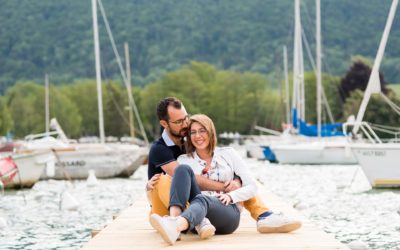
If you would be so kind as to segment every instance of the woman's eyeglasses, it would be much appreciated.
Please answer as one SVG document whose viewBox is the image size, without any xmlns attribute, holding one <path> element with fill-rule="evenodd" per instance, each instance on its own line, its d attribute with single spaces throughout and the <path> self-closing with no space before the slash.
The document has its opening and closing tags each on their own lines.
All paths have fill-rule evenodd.
<svg viewBox="0 0 400 250">
<path fill-rule="evenodd" d="M 202 128 L 196 131 L 197 130 L 190 130 L 189 133 L 190 136 L 195 136 L 197 134 L 201 136 L 205 136 L 203 135 L 207 134 L 207 130 Z"/>
</svg>

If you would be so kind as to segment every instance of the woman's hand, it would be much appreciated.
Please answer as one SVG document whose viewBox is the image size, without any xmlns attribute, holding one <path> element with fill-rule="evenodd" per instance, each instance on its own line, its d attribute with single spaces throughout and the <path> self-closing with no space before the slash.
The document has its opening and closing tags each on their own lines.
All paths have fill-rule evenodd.
<svg viewBox="0 0 400 250">
<path fill-rule="evenodd" d="M 146 186 L 146 190 L 149 191 L 153 190 L 159 179 L 161 175 L 162 174 L 156 174 L 147 182 Z"/>
<path fill-rule="evenodd" d="M 232 198 L 227 194 L 217 194 L 216 196 L 223 204 L 227 206 L 232 202 Z"/>
</svg>

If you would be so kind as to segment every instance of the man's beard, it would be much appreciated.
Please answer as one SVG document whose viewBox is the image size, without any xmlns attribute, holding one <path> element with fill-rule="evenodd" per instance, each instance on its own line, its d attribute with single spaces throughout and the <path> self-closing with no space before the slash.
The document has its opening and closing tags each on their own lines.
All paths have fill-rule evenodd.
<svg viewBox="0 0 400 250">
<path fill-rule="evenodd" d="M 170 130 L 169 130 L 171 135 L 177 138 L 182 138 L 186 136 L 187 136 L 188 130 L 188 128 L 184 128 L 180 130 L 177 132 L 170 128 Z"/>
</svg>

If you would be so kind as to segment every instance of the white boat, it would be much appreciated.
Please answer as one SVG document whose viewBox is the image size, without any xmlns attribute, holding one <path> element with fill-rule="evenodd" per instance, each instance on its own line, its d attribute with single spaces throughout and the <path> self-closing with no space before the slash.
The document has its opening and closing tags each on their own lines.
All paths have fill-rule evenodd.
<svg viewBox="0 0 400 250">
<path fill-rule="evenodd" d="M 361 167 L 368 180 L 373 187 L 400 187 L 400 143 L 388 143 L 376 144 L 360 143 L 358 144 L 353 144 L 351 148 Z"/>
<path fill-rule="evenodd" d="M 3 160 L 11 160 L 11 162 L 15 163 L 15 169 L 10 169 L 11 173 L 7 173 L 13 177 L 5 181 L 0 175 L 0 179 L 4 182 L 6 188 L 10 188 L 31 187 L 38 181 L 46 166 L 54 163 L 55 158 L 50 150 L 38 150 L 40 151 L 31 152 L 27 151 L 18 153 L 11 154 L 8 159 L 3 158 Z"/>
<path fill-rule="evenodd" d="M 299 143 L 294 144 L 276 145 L 272 145 L 271 148 L 280 164 L 357 164 L 357 161 L 349 148 L 349 144 L 343 137 L 342 140 L 332 141 L 319 141 Z"/>
<path fill-rule="evenodd" d="M 55 119 L 51 119 L 51 127 L 55 128 L 56 132 L 47 133 L 36 135 L 27 136 L 27 140 L 23 148 L 29 150 L 42 150 L 44 149 L 51 150 L 55 158 L 54 172 L 50 169 L 44 171 L 41 177 L 43 179 L 53 178 L 56 179 L 86 179 L 89 174 L 89 170 L 94 170 L 96 176 L 100 178 L 127 177 L 131 176 L 138 167 L 144 163 L 148 153 L 148 148 L 130 144 L 106 143 L 95 143 L 89 144 L 73 142 L 69 141 Z M 57 134 L 59 139 L 49 136 L 40 137 L 49 134 Z"/>
<path fill-rule="evenodd" d="M 272 142 L 268 145 L 279 163 L 286 164 L 355 164 L 356 160 L 350 150 L 345 150 L 348 143 L 344 136 L 332 136 L 327 126 L 321 124 L 321 97 L 324 97 L 323 93 L 321 81 L 320 20 L 319 8 L 319 0 L 316 7 L 317 13 L 317 38 L 317 67 L 316 71 L 317 79 L 317 105 L 318 121 L 316 129 L 316 134 L 303 132 L 301 128 L 307 128 L 308 125 L 302 125 L 305 120 L 304 67 L 302 46 L 300 8 L 300 0 L 295 0 L 295 7 L 294 57 L 293 68 L 293 96 L 292 94 L 293 126 L 296 135 L 292 136 L 290 140 L 285 140 Z M 284 52 L 286 59 L 286 49 Z M 285 62 L 285 72 L 287 67 Z M 289 123 L 288 117 L 286 122 Z M 329 115 L 331 117 L 328 107 Z"/>
<path fill-rule="evenodd" d="M 90 144 L 86 145 L 73 145 L 69 148 L 63 149 L 54 149 L 53 152 L 56 158 L 54 176 L 48 176 L 45 171 L 40 178 L 44 179 L 48 178 L 59 179 L 86 179 L 89 174 L 89 170 L 94 170 L 95 174 L 98 178 L 127 177 L 131 176 L 136 171 L 139 166 L 143 164 L 147 156 L 148 150 L 149 149 L 135 145 L 111 144 Z"/>
<path fill-rule="evenodd" d="M 372 129 L 369 124 L 363 121 L 364 114 L 369 101 L 372 94 L 380 94 L 381 96 L 397 114 L 400 114 L 400 107 L 391 101 L 382 93 L 379 75 L 379 69 L 395 14 L 399 0 L 393 0 L 388 16 L 384 31 L 381 40 L 365 93 L 358 112 L 356 121 L 344 124 L 344 131 L 348 125 L 354 126 L 352 132 L 353 135 L 357 135 L 360 130 L 366 135 L 370 142 L 368 143 L 357 143 L 351 144 L 351 148 L 355 155 L 364 173 L 367 177 L 372 187 L 400 187 L 400 143 L 396 142 L 383 143 L 381 139 L 376 134 Z"/>
</svg>

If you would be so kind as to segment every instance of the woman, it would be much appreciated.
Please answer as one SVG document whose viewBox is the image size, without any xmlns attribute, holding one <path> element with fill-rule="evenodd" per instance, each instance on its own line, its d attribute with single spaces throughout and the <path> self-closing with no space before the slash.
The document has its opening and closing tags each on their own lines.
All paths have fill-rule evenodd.
<svg viewBox="0 0 400 250">
<path fill-rule="evenodd" d="M 234 232 L 237 228 L 239 224 L 241 207 L 240 202 L 247 200 L 256 195 L 257 187 L 255 182 L 247 168 L 245 167 L 245 163 L 233 148 L 225 147 L 216 147 L 217 141 L 216 133 L 214 125 L 211 119 L 205 115 L 199 114 L 191 117 L 191 122 L 189 126 L 187 145 L 187 155 L 181 155 L 178 159 L 180 165 L 175 171 L 172 182 L 170 197 L 170 217 L 161 217 L 156 214 L 151 215 L 150 221 L 154 228 L 159 231 L 165 241 L 173 245 L 182 231 L 191 230 L 207 222 L 206 217 L 216 229 L 211 228 L 207 231 L 208 235 L 201 238 L 205 238 L 214 234 L 214 229 L 216 234 L 229 234 Z M 227 193 L 220 193 L 209 191 L 201 193 L 200 189 L 195 178 L 195 174 L 203 175 L 213 180 L 227 183 L 233 180 L 235 176 L 239 176 L 242 182 L 242 187 L 231 192 Z M 187 202 L 191 203 L 189 207 L 185 210 Z"/>
</svg>

